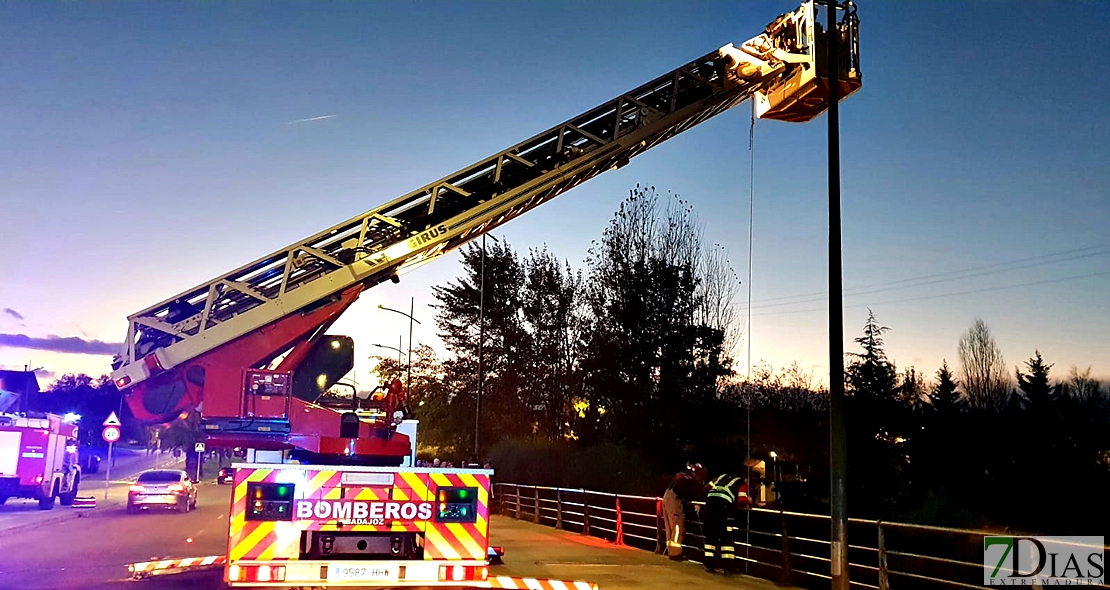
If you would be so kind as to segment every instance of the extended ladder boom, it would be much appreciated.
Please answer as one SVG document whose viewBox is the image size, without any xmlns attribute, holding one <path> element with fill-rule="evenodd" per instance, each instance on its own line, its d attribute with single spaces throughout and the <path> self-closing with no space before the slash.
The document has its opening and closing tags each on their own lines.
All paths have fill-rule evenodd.
<svg viewBox="0 0 1110 590">
<path fill-rule="evenodd" d="M 334 301 L 355 287 L 368 288 L 440 256 L 604 172 L 627 164 L 629 160 L 670 138 L 752 97 L 760 117 L 807 122 L 827 108 L 827 79 L 823 62 L 824 35 L 817 35 L 816 4 L 811 1 L 773 21 L 762 34 L 737 47 L 726 45 L 582 114 L 477 163 L 130 316 L 124 348 L 114 361 L 113 379 L 121 389 L 133 387 L 158 373 L 173 369 L 297 312 L 306 313 L 327 301 Z M 839 26 L 844 60 L 839 74 L 841 98 L 859 89 L 858 24 L 850 4 Z M 273 350 L 270 358 L 249 360 L 253 367 L 285 351 Z"/>
</svg>

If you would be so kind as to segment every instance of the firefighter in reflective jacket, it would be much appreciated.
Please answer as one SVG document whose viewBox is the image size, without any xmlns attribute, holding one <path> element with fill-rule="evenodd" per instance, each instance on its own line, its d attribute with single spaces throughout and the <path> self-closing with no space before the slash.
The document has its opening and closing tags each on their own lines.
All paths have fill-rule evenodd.
<svg viewBox="0 0 1110 590">
<path fill-rule="evenodd" d="M 735 507 L 751 505 L 748 495 L 748 486 L 742 477 L 723 473 L 711 482 L 702 516 L 704 539 L 704 554 L 706 571 L 711 573 L 722 568 L 726 571 L 735 570 L 735 548 L 732 537 L 733 527 L 729 524 L 729 519 L 735 511 Z"/>
<path fill-rule="evenodd" d="M 701 500 L 705 492 L 706 469 L 699 463 L 687 463 L 686 470 L 675 475 L 664 494 L 662 501 L 662 508 L 666 530 L 666 542 L 667 554 L 670 559 L 677 560 L 682 559 L 683 549 L 682 543 L 685 532 L 685 502 Z"/>
</svg>

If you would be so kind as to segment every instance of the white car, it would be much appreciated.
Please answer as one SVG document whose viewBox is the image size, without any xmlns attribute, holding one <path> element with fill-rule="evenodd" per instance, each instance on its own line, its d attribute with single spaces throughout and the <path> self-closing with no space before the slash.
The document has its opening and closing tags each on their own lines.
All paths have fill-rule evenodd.
<svg viewBox="0 0 1110 590">
<path fill-rule="evenodd" d="M 149 470 L 141 473 L 136 482 L 130 487 L 127 503 L 127 511 L 134 514 L 144 508 L 153 507 L 173 508 L 183 513 L 196 508 L 197 498 L 197 488 L 184 470 Z"/>
</svg>

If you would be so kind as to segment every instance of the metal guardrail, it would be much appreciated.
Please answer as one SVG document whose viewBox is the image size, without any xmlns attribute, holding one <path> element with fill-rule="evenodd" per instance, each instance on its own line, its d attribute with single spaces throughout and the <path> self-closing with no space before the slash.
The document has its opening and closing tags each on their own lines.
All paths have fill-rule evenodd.
<svg viewBox="0 0 1110 590">
<path fill-rule="evenodd" d="M 934 590 L 956 588 L 983 588 L 983 538 L 1000 533 L 849 518 L 849 577 L 852 588 L 875 590 Z M 661 498 L 623 495 L 586 490 L 496 483 L 491 508 L 496 513 L 555 528 L 602 538 L 614 543 L 663 554 L 667 545 Z M 733 524 L 737 560 L 747 574 L 775 581 L 782 585 L 820 589 L 829 587 L 829 534 L 831 525 L 829 516 L 756 508 L 739 510 Z M 703 537 L 696 511 L 687 510 L 684 556 L 701 561 Z"/>
</svg>

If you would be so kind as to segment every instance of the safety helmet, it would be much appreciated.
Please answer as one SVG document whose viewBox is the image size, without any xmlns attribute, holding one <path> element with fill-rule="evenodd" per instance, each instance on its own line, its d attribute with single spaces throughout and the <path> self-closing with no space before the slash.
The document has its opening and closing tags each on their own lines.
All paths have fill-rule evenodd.
<svg viewBox="0 0 1110 590">
<path fill-rule="evenodd" d="M 703 465 L 699 463 L 688 463 L 688 471 L 695 481 L 705 481 L 707 477 L 707 472 Z"/>
</svg>

